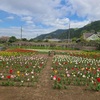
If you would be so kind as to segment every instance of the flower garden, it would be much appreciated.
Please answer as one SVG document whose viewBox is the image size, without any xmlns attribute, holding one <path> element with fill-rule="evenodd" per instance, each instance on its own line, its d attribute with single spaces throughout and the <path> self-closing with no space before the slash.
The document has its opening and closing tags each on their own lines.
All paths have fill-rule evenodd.
<svg viewBox="0 0 100 100">
<path fill-rule="evenodd" d="M 100 55 L 98 52 L 97 54 L 93 53 L 86 53 L 80 52 L 82 53 L 68 53 L 65 55 L 57 55 L 53 57 L 51 71 L 52 69 L 51 74 L 51 79 L 53 83 L 53 88 L 56 89 L 65 89 L 69 87 L 67 86 L 84 86 L 85 88 L 86 89 L 95 90 L 99 91 L 100 89 Z"/>
<path fill-rule="evenodd" d="M 99 53 L 83 52 L 78 52 L 70 53 L 72 52 L 63 53 L 59 53 L 53 56 L 51 68 L 51 83 L 54 89 L 66 89 L 70 86 L 82 86 L 86 89 L 94 90 L 99 91 L 100 89 L 100 55 Z M 12 50 L 0 51 L 0 85 L 3 86 L 33 86 L 37 83 L 42 69 L 45 68 L 48 58 L 46 55 L 45 57 L 43 53 L 42 56 L 36 51 L 32 50 L 19 49 L 16 49 Z"/>
<path fill-rule="evenodd" d="M 38 55 L 36 51 L 28 50 L 20 49 L 17 49 L 13 50 L 9 50 L 0 52 L 0 85 L 3 86 L 34 86 L 37 81 L 41 71 L 44 67 L 47 61 L 47 57 L 42 57 Z"/>
</svg>

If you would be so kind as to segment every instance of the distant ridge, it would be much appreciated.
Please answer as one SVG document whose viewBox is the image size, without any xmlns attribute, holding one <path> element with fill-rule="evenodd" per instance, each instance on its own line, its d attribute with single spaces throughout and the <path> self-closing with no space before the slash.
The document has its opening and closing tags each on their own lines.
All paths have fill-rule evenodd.
<svg viewBox="0 0 100 100">
<path fill-rule="evenodd" d="M 96 32 L 100 32 L 100 19 L 99 21 L 95 21 L 90 23 L 91 24 L 88 24 L 81 28 L 77 28 L 77 29 L 72 28 L 69 30 L 70 29 L 59 29 L 50 33 L 40 35 L 33 39 L 40 40 L 42 40 L 47 38 L 51 38 L 64 39 L 68 39 L 68 34 L 70 30 L 70 37 L 70 38 L 74 38 L 75 37 L 77 38 L 81 37 L 84 32 L 89 32 L 94 31 L 96 34 Z"/>
</svg>

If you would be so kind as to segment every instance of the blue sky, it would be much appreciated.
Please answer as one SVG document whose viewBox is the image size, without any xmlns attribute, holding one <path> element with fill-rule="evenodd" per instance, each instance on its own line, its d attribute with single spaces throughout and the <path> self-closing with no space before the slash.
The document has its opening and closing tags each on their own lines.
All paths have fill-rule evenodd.
<svg viewBox="0 0 100 100">
<path fill-rule="evenodd" d="M 37 35 L 44 34 L 54 31 L 58 29 L 68 29 L 69 23 L 70 22 L 71 29 L 72 28 L 77 28 L 82 27 L 87 24 L 91 22 L 91 21 L 100 20 L 100 11 L 99 13 L 100 5 L 100 0 L 0 0 L 0 36 L 15 36 L 18 38 L 20 38 L 20 30 L 22 25 L 23 31 L 23 38 L 28 38 L 28 39 L 36 37 Z"/>
</svg>

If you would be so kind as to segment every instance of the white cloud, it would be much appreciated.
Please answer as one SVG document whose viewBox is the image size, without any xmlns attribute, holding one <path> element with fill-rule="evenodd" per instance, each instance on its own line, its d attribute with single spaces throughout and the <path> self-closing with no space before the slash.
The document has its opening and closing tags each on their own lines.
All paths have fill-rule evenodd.
<svg viewBox="0 0 100 100">
<path fill-rule="evenodd" d="M 84 21 L 71 21 L 70 23 L 70 27 L 73 28 L 79 28 L 84 26 L 90 23 L 90 21 L 86 20 Z"/>
<path fill-rule="evenodd" d="M 41 15 L 39 14 L 46 15 L 44 14 L 48 12 L 49 16 L 52 12 L 57 12 L 52 8 L 58 6 L 60 2 L 60 0 L 38 0 L 40 1 L 36 0 L 19 0 L 21 1 L 17 0 L 19 1 L 13 0 L 8 0 L 10 1 L 6 0 L 0 0 L 0 8 L 1 10 L 5 10 L 5 11 L 14 13 L 18 15 L 34 15 L 32 16 L 37 15 Z"/>
<path fill-rule="evenodd" d="M 20 18 L 23 20 L 21 21 L 24 21 L 28 24 L 33 24 L 33 21 L 31 16 L 26 16 L 28 17 L 24 17 Z"/>
<path fill-rule="evenodd" d="M 57 19 L 54 24 L 50 23 L 48 23 L 53 25 L 51 26 L 56 26 L 51 28 L 46 29 L 42 28 L 36 28 L 36 26 L 34 26 L 34 25 L 30 27 L 31 26 L 26 26 L 22 27 L 22 28 L 23 32 L 22 30 L 23 38 L 29 38 L 27 39 L 34 38 L 39 35 L 42 34 L 44 34 L 49 33 L 58 29 L 68 29 L 69 27 L 69 20 L 67 19 L 62 19 L 62 21 L 61 21 L 58 19 Z M 0 36 L 17 36 L 15 37 L 20 38 L 21 34 L 21 27 L 12 27 L 10 28 L 4 28 L 0 29 Z M 89 21 L 78 22 L 76 21 L 71 21 L 70 24 L 71 28 L 74 28 L 81 27 L 89 23 Z M 66 20 L 66 24 L 65 22 Z M 65 24 L 67 25 L 64 25 Z"/>
<path fill-rule="evenodd" d="M 10 16 L 5 19 L 13 20 L 15 18 L 12 16 Z"/>
<path fill-rule="evenodd" d="M 26 26 L 24 27 L 22 27 L 22 38 L 26 38 L 31 39 L 29 38 L 34 38 L 38 35 L 48 33 L 54 30 L 52 29 L 45 29 L 31 28 L 33 27 L 30 28 Z M 10 28 L 0 28 L 0 36 L 16 36 L 17 38 L 21 38 L 21 27 L 12 27 Z M 5 33 L 6 33 L 6 34 L 5 35 Z"/>
<path fill-rule="evenodd" d="M 44 24 L 50 26 L 51 26 L 56 29 L 66 29 L 66 27 L 69 23 L 69 19 L 68 18 L 58 19 L 60 18 L 54 19 L 53 18 L 51 19 L 47 20 L 49 19 L 45 20 L 44 19 Z"/>
<path fill-rule="evenodd" d="M 99 13 L 100 5 L 100 0 L 95 0 L 97 1 L 93 0 L 65 0 L 66 2 L 65 5 L 59 4 L 62 2 L 60 1 L 65 1 L 63 0 L 0 0 L 0 10 L 2 10 L 6 11 L 10 13 L 17 14 L 19 16 L 24 16 L 22 15 L 29 16 L 30 16 L 34 18 L 33 21 L 41 21 L 42 23 L 42 20 L 47 19 L 49 20 L 51 17 L 55 19 L 63 17 L 67 15 L 68 18 L 71 14 L 77 13 L 76 14 L 80 17 L 87 17 L 87 19 L 100 19 L 100 11 Z M 30 20 L 29 23 L 31 23 Z"/>
<path fill-rule="evenodd" d="M 84 19 L 83 21 L 75 20 L 74 19 L 70 21 L 72 29 L 73 28 L 81 27 L 85 25 L 91 21 L 100 19 L 100 11 L 99 13 L 100 5 L 100 0 L 65 0 L 65 2 L 65 4 L 61 4 L 61 1 L 64 1 L 64 0 L 0 0 L 0 10 L 2 10 L 7 12 L 10 14 L 14 14 L 20 17 L 22 22 L 23 21 L 26 23 L 22 26 L 24 27 L 24 31 L 23 31 L 25 36 L 29 38 L 34 37 L 40 34 L 48 33 L 54 30 L 59 29 L 67 29 L 69 25 L 70 16 L 76 15 L 79 17 Z M 16 31 L 16 28 L 10 29 L 0 29 L 0 33 L 8 33 L 6 34 L 13 33 L 9 35 L 16 35 L 17 37 L 21 34 L 20 33 L 19 27 L 18 29 L 19 31 Z M 13 16 L 9 16 L 8 19 L 12 19 L 14 18 Z M 41 28 L 41 25 L 45 26 Z M 37 24 L 40 23 L 40 26 Z M 2 22 L 2 18 L 1 20 L 0 22 Z M 47 27 L 49 28 L 46 28 Z"/>
<path fill-rule="evenodd" d="M 26 17 L 22 17 L 22 20 L 28 21 L 26 20 L 32 20 L 32 17 L 28 16 Z"/>
<path fill-rule="evenodd" d="M 23 20 L 27 23 L 29 24 L 35 22 L 35 23 L 40 22 L 43 24 L 45 23 L 43 23 L 45 19 L 51 20 L 52 17 L 54 20 L 55 20 L 60 17 L 62 17 L 66 10 L 65 10 L 63 6 L 61 6 L 60 2 L 62 1 L 60 0 L 38 0 L 40 1 L 36 0 L 22 0 L 18 1 L 14 0 L 8 0 L 10 1 L 6 0 L 0 0 L 0 9 L 10 13 L 12 13 L 22 17 L 22 16 L 25 17 L 21 19 Z M 31 20 L 29 16 L 33 17 L 33 21 L 32 19 L 31 17 Z M 59 7 L 60 7 L 60 9 L 56 8 Z"/>
<path fill-rule="evenodd" d="M 15 36 L 19 38 L 20 29 L 16 27 L 17 28 L 0 28 L 0 36 Z"/>
<path fill-rule="evenodd" d="M 75 13 L 80 17 L 85 17 L 90 20 L 98 20 L 99 19 L 100 21 L 100 11 L 99 13 L 100 5 L 100 0 L 69 0 L 70 5 L 72 8 L 72 9 L 74 12 Z"/>
</svg>

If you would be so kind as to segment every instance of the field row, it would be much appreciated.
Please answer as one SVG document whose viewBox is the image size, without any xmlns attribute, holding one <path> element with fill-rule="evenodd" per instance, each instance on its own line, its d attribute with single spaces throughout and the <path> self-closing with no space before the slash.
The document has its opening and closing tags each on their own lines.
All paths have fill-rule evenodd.
<svg viewBox="0 0 100 100">
<path fill-rule="evenodd" d="M 47 57 L 43 56 L 41 57 L 40 55 L 36 55 L 33 51 L 32 53 L 28 52 L 21 53 L 17 52 L 2 52 L 2 55 L 0 57 L 0 85 L 5 86 L 34 86 L 34 85 L 38 80 L 38 78 L 42 69 L 43 69 L 47 61 Z"/>
<path fill-rule="evenodd" d="M 51 79 L 54 81 L 53 88 L 61 89 L 62 88 L 67 88 L 67 86 L 74 86 L 72 85 L 77 86 L 84 86 L 89 89 L 96 90 L 100 90 L 100 59 L 90 58 L 85 57 L 81 56 L 77 56 L 73 55 L 73 56 L 69 54 L 70 55 L 56 55 L 53 59 L 52 63 L 53 63 L 51 68 L 52 72 L 51 75 Z"/>
</svg>

